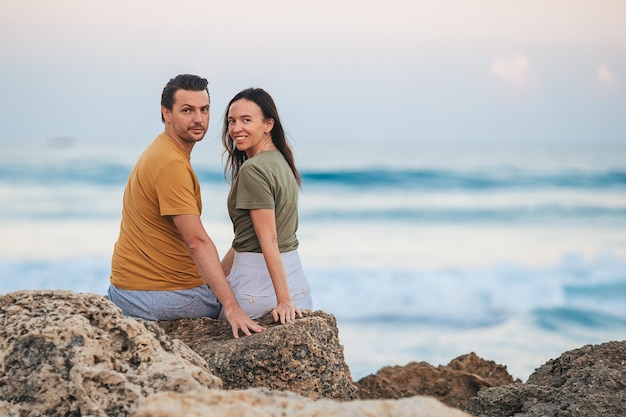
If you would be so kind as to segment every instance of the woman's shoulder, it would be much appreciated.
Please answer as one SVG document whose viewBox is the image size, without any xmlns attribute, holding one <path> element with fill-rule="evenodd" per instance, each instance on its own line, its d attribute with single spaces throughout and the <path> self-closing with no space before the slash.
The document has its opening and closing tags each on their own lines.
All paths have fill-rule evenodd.
<svg viewBox="0 0 626 417">
<path fill-rule="evenodd" d="M 239 175 L 269 178 L 279 178 L 292 173 L 291 169 L 281 152 L 277 150 L 267 151 L 257 155 L 245 161 L 241 166 L 239 171 Z"/>
<path fill-rule="evenodd" d="M 285 160 L 281 152 L 277 150 L 272 150 L 270 151 L 266 151 L 244 161 L 241 167 L 243 169 L 244 167 L 253 166 L 260 168 L 265 168 L 269 169 L 273 167 L 278 163 L 283 163 L 281 162 Z"/>
</svg>

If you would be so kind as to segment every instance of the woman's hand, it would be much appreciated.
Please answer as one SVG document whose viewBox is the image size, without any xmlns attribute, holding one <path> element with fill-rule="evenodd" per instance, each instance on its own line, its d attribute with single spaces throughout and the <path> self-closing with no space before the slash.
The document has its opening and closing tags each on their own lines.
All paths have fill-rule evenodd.
<svg viewBox="0 0 626 417">
<path fill-rule="evenodd" d="M 295 320 L 296 315 L 302 319 L 303 316 L 300 310 L 290 302 L 279 302 L 276 308 L 272 312 L 273 317 L 275 322 L 280 321 L 281 325 Z"/>
</svg>

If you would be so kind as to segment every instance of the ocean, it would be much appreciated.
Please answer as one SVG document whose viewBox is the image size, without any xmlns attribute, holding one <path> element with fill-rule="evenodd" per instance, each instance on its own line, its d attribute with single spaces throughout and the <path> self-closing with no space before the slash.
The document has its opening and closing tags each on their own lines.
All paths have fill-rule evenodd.
<svg viewBox="0 0 626 417">
<path fill-rule="evenodd" d="M 384 367 L 424 361 L 436 366 L 468 352 L 507 366 L 509 373 L 523 381 L 539 366 L 569 349 L 626 338 L 626 145 L 586 145 L 434 144 L 415 141 L 333 141 L 293 144 L 304 182 L 300 200 L 299 252 L 311 285 L 315 308 L 336 315 L 346 360 L 355 381 Z M 3 145 L 0 162 L 0 294 L 25 289 L 59 289 L 106 294 L 111 253 L 119 228 L 122 196 L 127 176 L 140 152 L 149 142 L 92 143 L 72 138 L 57 138 L 18 146 Z M 226 210 L 227 185 L 223 174 L 218 140 L 206 137 L 191 157 L 201 183 L 204 209 L 201 219 L 221 254 L 227 251 L 233 234 Z"/>
</svg>

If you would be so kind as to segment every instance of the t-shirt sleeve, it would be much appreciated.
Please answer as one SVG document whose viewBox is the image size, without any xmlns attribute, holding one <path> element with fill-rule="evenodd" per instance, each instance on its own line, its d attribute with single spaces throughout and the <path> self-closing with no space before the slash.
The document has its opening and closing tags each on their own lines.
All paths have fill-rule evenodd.
<svg viewBox="0 0 626 417">
<path fill-rule="evenodd" d="M 236 199 L 236 209 L 275 209 L 274 188 L 267 174 L 262 171 L 257 165 L 243 165 L 238 174 L 238 183 Z"/>
<path fill-rule="evenodd" d="M 155 186 L 157 194 L 160 211 L 161 216 L 170 215 L 195 214 L 200 215 L 200 210 L 195 195 L 195 187 L 193 175 L 188 168 L 180 161 L 171 161 L 162 168 L 157 177 Z"/>
</svg>

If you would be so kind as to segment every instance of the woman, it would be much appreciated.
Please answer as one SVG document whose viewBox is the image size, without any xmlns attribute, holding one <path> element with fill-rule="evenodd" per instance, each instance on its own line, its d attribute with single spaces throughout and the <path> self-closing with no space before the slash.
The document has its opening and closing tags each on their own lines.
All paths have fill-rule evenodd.
<svg viewBox="0 0 626 417">
<path fill-rule="evenodd" d="M 313 308 L 309 285 L 303 270 L 297 250 L 298 244 L 296 233 L 298 222 L 298 195 L 301 179 L 295 165 L 292 151 L 288 143 L 273 99 L 265 90 L 257 88 L 251 88 L 242 91 L 229 102 L 224 117 L 222 140 L 227 158 L 225 173 L 231 180 L 231 187 L 228 198 L 228 208 L 234 231 L 233 244 L 222 261 L 222 267 L 242 309 L 252 318 L 257 318 L 270 309 L 276 322 L 287 323 L 302 315 L 301 310 Z"/>
</svg>

